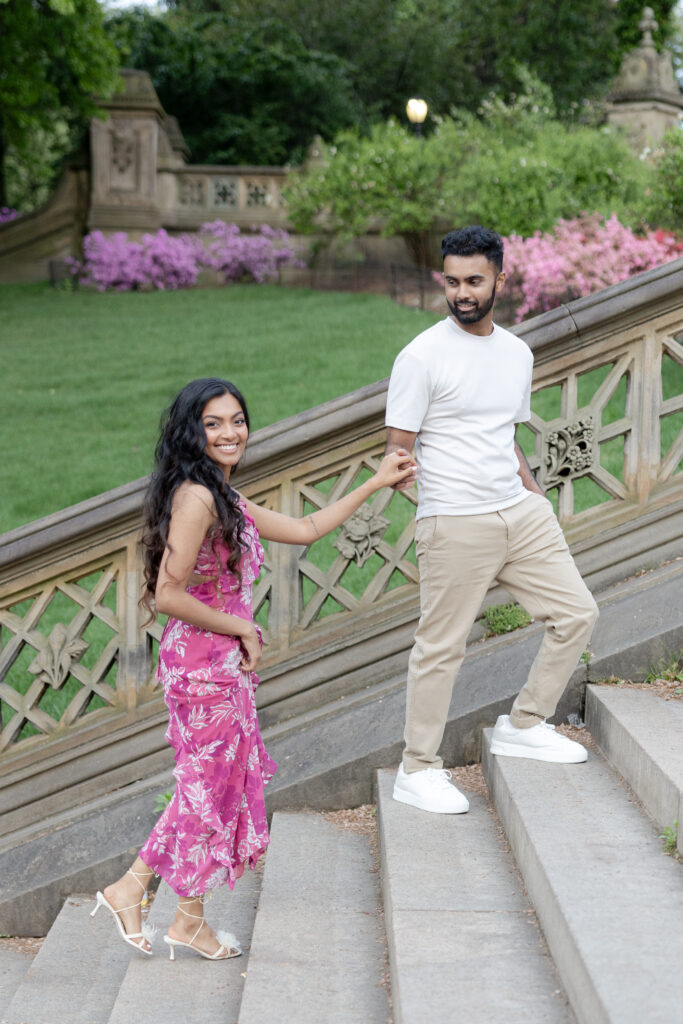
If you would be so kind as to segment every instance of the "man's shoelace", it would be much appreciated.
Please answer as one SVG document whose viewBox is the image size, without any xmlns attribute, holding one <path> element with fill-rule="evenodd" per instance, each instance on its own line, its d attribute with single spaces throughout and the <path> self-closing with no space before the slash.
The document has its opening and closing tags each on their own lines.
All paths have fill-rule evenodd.
<svg viewBox="0 0 683 1024">
<path fill-rule="evenodd" d="M 428 769 L 430 777 L 434 779 L 437 785 L 441 788 L 452 788 L 448 780 L 452 778 L 452 774 L 449 770 L 443 769 Z"/>
</svg>

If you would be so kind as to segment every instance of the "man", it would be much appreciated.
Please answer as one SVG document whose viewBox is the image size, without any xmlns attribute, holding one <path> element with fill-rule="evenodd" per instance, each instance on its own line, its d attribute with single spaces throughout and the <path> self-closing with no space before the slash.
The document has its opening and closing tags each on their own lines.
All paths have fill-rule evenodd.
<svg viewBox="0 0 683 1024">
<path fill-rule="evenodd" d="M 468 810 L 468 799 L 452 785 L 437 753 L 443 736 L 453 685 L 465 652 L 466 639 L 491 583 L 497 579 L 547 630 L 525 684 L 507 715 L 499 716 L 492 735 L 492 753 L 566 763 L 586 761 L 586 748 L 557 733 L 547 724 L 589 638 L 599 612 L 572 559 L 550 502 L 537 484 L 515 438 L 516 425 L 529 419 L 533 356 L 524 342 L 492 321 L 495 296 L 504 283 L 502 238 L 491 230 L 476 226 L 450 232 L 443 240 L 445 296 L 451 315 L 415 338 L 396 358 L 390 381 L 386 412 L 387 452 L 415 447 L 418 470 L 417 550 L 420 578 L 421 614 L 409 663 L 404 756 L 395 783 L 394 798 L 432 812 L 459 813 Z"/>
</svg>

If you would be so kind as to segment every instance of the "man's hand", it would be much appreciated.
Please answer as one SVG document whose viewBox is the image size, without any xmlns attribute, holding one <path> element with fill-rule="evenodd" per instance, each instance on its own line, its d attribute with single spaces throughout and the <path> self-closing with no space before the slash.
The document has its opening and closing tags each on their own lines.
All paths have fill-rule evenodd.
<svg viewBox="0 0 683 1024">
<path fill-rule="evenodd" d="M 526 457 L 515 439 L 514 445 L 515 453 L 518 459 L 519 465 L 518 475 L 519 475 L 525 488 L 529 490 L 540 494 L 545 497 L 545 492 L 537 483 Z"/>
<path fill-rule="evenodd" d="M 385 455 L 398 451 L 413 453 L 417 433 L 400 430 L 392 427 L 387 427 L 387 442 L 385 450 Z M 396 491 L 406 491 L 413 487 L 417 479 L 417 467 L 409 475 L 394 485 L 392 489 Z"/>
</svg>

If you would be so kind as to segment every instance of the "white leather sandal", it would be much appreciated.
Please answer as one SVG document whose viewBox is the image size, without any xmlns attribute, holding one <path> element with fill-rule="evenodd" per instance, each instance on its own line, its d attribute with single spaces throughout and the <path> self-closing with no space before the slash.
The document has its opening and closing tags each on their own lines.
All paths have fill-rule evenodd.
<svg viewBox="0 0 683 1024">
<path fill-rule="evenodd" d="M 185 942 L 173 938 L 166 934 L 163 938 L 170 948 L 170 960 L 175 960 L 175 948 L 179 946 L 188 947 L 204 958 L 211 960 L 225 960 L 239 956 L 243 952 L 236 937 L 231 933 L 224 931 L 215 931 L 216 937 L 220 944 L 215 953 L 210 954 L 193 944 L 205 922 L 204 916 L 192 914 L 183 909 L 183 904 L 180 900 L 177 907 L 185 916 L 197 919 L 200 923 L 189 942 Z M 185 905 L 196 903 L 196 899 L 185 900 Z M 205 901 L 200 897 L 201 903 Z"/>
<path fill-rule="evenodd" d="M 127 907 L 117 909 L 113 907 L 99 890 L 96 895 L 97 903 L 90 916 L 94 917 L 100 906 L 106 907 L 113 916 L 120 934 L 123 941 L 139 950 L 146 955 L 152 955 L 152 949 L 146 949 L 143 943 L 147 942 L 151 945 L 157 932 L 156 926 L 142 922 L 141 931 L 136 933 L 127 933 L 119 916 L 123 912 L 142 906 L 142 901 Z M 146 888 L 139 875 L 131 869 L 126 872 L 132 874 L 143 890 L 143 899 L 146 894 Z"/>
</svg>

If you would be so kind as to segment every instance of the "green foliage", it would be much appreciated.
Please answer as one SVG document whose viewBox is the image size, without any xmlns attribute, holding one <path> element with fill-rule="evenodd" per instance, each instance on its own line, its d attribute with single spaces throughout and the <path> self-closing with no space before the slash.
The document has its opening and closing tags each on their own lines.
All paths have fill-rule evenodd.
<svg viewBox="0 0 683 1024">
<path fill-rule="evenodd" d="M 480 223 L 493 225 L 503 234 L 531 235 L 536 230 L 550 230 L 559 218 L 571 218 L 585 211 L 617 215 L 624 224 L 637 220 L 648 170 L 616 131 L 605 127 L 569 126 L 558 120 L 550 89 L 522 68 L 516 69 L 521 91 L 509 100 L 493 94 L 484 101 L 476 117 L 467 111 L 454 111 L 453 116 L 442 119 L 430 136 L 420 140 L 396 122 L 374 126 L 367 138 L 351 132 L 342 133 L 328 151 L 325 166 L 291 176 L 287 195 L 293 220 L 300 231 L 324 228 L 347 235 L 359 235 L 378 222 L 386 234 L 426 231 L 435 224 Z"/>
<path fill-rule="evenodd" d="M 525 609 L 514 603 L 485 607 L 484 614 L 488 636 L 499 635 L 519 629 L 531 623 L 532 619 Z"/>
<path fill-rule="evenodd" d="M 640 43 L 642 34 L 639 26 L 643 18 L 643 10 L 646 5 L 640 0 L 619 0 L 618 9 L 617 36 L 621 53 L 627 52 L 634 48 Z M 670 37 L 674 12 L 677 5 L 677 0 L 648 0 L 647 6 L 651 7 L 659 27 L 653 35 L 654 42 L 660 48 Z"/>
<path fill-rule="evenodd" d="M 160 814 L 164 811 L 172 799 L 174 791 L 171 790 L 158 794 L 155 798 L 153 809 L 155 813 Z"/>
<path fill-rule="evenodd" d="M 101 8 L 97 0 L 5 0 L 0 6 L 0 127 L 0 205 L 15 201 L 15 196 L 6 192 L 4 170 L 8 155 L 11 162 L 11 183 L 21 198 L 41 189 L 54 175 L 58 161 L 96 109 L 94 95 L 110 95 L 116 88 L 118 63 L 116 51 L 104 33 Z M 45 142 L 52 151 L 49 159 L 45 154 Z"/>
<path fill-rule="evenodd" d="M 668 682 L 683 682 L 683 650 L 677 655 L 673 656 L 669 659 L 661 659 L 657 666 L 652 667 L 644 678 L 644 682 L 651 683 L 660 680 L 664 680 Z"/>
<path fill-rule="evenodd" d="M 195 163 L 276 165 L 301 159 L 315 134 L 330 138 L 342 127 L 355 123 L 359 114 L 345 62 L 331 54 L 308 50 L 288 26 L 275 22 L 246 26 L 222 14 L 208 14 L 196 18 L 160 17 L 140 8 L 110 15 L 106 28 L 128 65 L 148 71 L 164 108 L 178 118 Z"/>
<path fill-rule="evenodd" d="M 678 234 L 683 234 L 683 131 L 679 128 L 674 128 L 667 133 L 655 154 L 654 173 L 647 208 L 647 216 L 649 223 Z"/>
<path fill-rule="evenodd" d="M 353 0 L 334 0 L 172 0 L 172 8 L 191 16 L 218 10 L 232 14 L 241 24 L 259 25 L 266 20 L 289 25 L 309 48 L 337 55 L 353 66 L 353 86 L 369 119 L 404 118 L 405 102 L 411 94 L 423 96 L 437 115 L 444 115 L 453 105 L 473 110 L 494 87 L 508 96 L 517 90 L 517 66 L 522 63 L 549 85 L 560 110 L 572 117 L 582 111 L 584 98 L 601 97 L 620 60 L 616 33 L 620 15 L 611 0 L 578 0 L 554 4 L 543 0 L 489 0 L 484 4 L 469 4 L 461 0 Z"/>
<path fill-rule="evenodd" d="M 662 840 L 662 846 L 665 853 L 670 854 L 674 854 L 677 848 L 678 830 L 678 822 L 674 821 L 672 826 L 665 827 L 658 837 Z"/>
<path fill-rule="evenodd" d="M 439 131 L 422 140 L 393 120 L 372 127 L 368 138 L 355 131 L 342 132 L 324 155 L 324 166 L 291 175 L 285 193 L 293 223 L 298 231 L 330 230 L 342 238 L 357 236 L 379 225 L 385 235 L 404 234 L 413 242 L 419 262 L 425 262 L 418 254 L 420 235 L 440 218 L 447 217 L 453 206 L 454 181 L 449 148 L 441 145 Z"/>
</svg>

